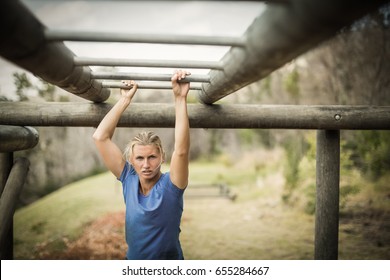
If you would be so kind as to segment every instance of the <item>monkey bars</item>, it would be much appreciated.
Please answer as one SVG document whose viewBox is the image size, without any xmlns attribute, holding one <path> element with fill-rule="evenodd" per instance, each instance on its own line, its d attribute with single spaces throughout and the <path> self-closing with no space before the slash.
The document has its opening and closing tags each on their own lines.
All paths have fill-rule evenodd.
<svg viewBox="0 0 390 280">
<path fill-rule="evenodd" d="M 336 34 L 338 30 L 383 4 L 386 0 L 359 1 L 347 0 L 329 0 L 315 1 L 311 0 L 271 1 L 263 13 L 257 17 L 241 37 L 187 36 L 152 34 L 134 34 L 91 32 L 79 32 L 47 29 L 34 15 L 17 0 L 6 0 L 1 3 L 0 16 L 0 55 L 37 76 L 76 95 L 96 103 L 104 102 L 109 96 L 108 87 L 124 87 L 119 82 L 101 82 L 100 79 L 127 79 L 161 81 L 170 81 L 170 75 L 162 74 L 118 73 L 101 73 L 92 71 L 89 67 L 94 65 L 109 66 L 176 68 L 194 68 L 211 69 L 207 75 L 193 75 L 185 79 L 192 82 L 201 82 L 201 86 L 191 86 L 199 92 L 198 96 L 202 103 L 211 104 L 253 82 L 261 79 L 303 53 Z M 390 109 L 387 105 L 382 107 L 364 106 L 297 106 L 219 105 L 189 104 L 188 108 L 191 128 L 270 128 L 317 129 L 317 201 L 315 231 L 315 259 L 338 259 L 338 248 L 340 136 L 340 129 L 390 129 Z M 28 138 L 20 139 L 27 128 L 16 128 L 8 126 L 96 126 L 112 106 L 108 104 L 74 103 L 52 103 L 0 102 L 0 122 L 1 136 L 0 154 L 1 212 L 0 253 L 2 257 L 12 258 L 12 219 L 16 198 L 22 187 L 28 170 L 28 163 L 25 159 L 17 160 L 14 165 L 12 152 L 18 149 L 32 147 L 37 140 L 37 136 L 30 131 Z M 63 44 L 64 40 L 79 41 L 178 44 L 226 46 L 231 47 L 221 60 L 216 62 L 99 59 L 78 57 Z M 174 127 L 174 104 L 132 104 L 132 111 L 125 111 L 118 126 L 147 127 Z M 139 81 L 140 88 L 164 89 L 171 86 L 163 83 L 147 83 Z M 19 140 L 12 140 L 14 128 Z"/>
<path fill-rule="evenodd" d="M 207 79 L 202 80 L 202 89 L 199 93 L 199 100 L 206 104 L 210 104 L 269 74 L 294 58 L 332 36 L 341 28 L 387 1 L 383 0 L 364 1 L 338 0 L 314 1 L 310 0 L 288 1 L 271 1 L 263 13 L 258 16 L 241 37 L 206 36 L 158 34 L 135 34 L 56 30 L 51 30 L 42 25 L 29 10 L 18 1 L 7 0 L 2 5 L 0 16 L 0 24 L 4 40 L 0 44 L 0 55 L 49 82 L 81 97 L 96 102 L 103 102 L 109 97 L 109 90 L 102 86 L 100 79 L 121 79 L 127 75 L 114 74 L 110 76 L 95 73 L 86 65 L 93 65 L 161 67 L 181 66 L 183 68 L 193 67 L 211 69 Z M 62 43 L 67 40 L 73 41 L 178 44 L 226 46 L 232 47 L 219 62 L 196 62 L 149 61 L 145 60 L 137 61 L 100 60 L 95 58 L 79 58 Z M 160 82 L 162 76 L 156 75 L 149 78 Z M 134 75 L 142 79 L 146 77 Z"/>
</svg>

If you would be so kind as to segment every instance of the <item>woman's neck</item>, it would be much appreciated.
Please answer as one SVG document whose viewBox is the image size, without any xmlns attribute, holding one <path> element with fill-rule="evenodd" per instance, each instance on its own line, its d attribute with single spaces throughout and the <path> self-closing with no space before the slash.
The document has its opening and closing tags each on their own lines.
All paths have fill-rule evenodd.
<svg viewBox="0 0 390 280">
<path fill-rule="evenodd" d="M 162 174 L 160 171 L 156 176 L 150 179 L 144 179 L 140 178 L 140 190 L 143 195 L 148 195 L 151 190 L 155 185 L 161 176 Z"/>
</svg>

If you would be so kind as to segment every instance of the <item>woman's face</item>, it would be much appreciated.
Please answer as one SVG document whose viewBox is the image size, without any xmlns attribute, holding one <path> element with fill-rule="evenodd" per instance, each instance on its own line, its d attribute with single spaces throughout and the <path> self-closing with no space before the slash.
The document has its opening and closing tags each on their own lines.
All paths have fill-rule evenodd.
<svg viewBox="0 0 390 280">
<path fill-rule="evenodd" d="M 141 178 L 146 179 L 152 179 L 160 173 L 160 168 L 163 161 L 162 156 L 158 148 L 154 145 L 138 145 L 136 144 L 133 148 L 131 162 L 137 173 Z"/>
</svg>

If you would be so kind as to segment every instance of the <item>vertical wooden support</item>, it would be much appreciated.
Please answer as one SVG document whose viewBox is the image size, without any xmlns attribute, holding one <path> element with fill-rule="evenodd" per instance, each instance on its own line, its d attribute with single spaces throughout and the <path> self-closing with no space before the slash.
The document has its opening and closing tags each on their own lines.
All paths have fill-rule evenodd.
<svg viewBox="0 0 390 280">
<path fill-rule="evenodd" d="M 13 161 L 13 154 L 12 152 L 8 152 L 6 153 L 0 153 L 0 196 L 2 196 L 8 177 L 12 167 Z M 13 223 L 11 223 L 10 228 L 5 238 L 7 240 L 3 243 L 5 244 L 0 244 L 0 259 L 2 260 L 9 259 L 13 259 Z"/>
<path fill-rule="evenodd" d="M 316 171 L 316 183 L 317 187 L 316 194 L 315 236 L 315 259 L 322 260 L 331 260 L 338 259 L 338 242 L 339 220 L 339 188 L 340 166 L 340 130 L 317 130 Z"/>
<path fill-rule="evenodd" d="M 27 158 L 17 158 L 14 163 L 8 176 L 6 184 L 0 199 L 0 221 L 1 225 L 0 230 L 0 252 L 10 247 L 13 252 L 13 235 L 9 240 L 9 234 L 13 224 L 13 218 L 16 207 L 17 201 L 26 180 L 27 175 L 30 163 Z M 7 258 L 12 257 L 12 252 L 11 256 L 7 256 Z"/>
</svg>

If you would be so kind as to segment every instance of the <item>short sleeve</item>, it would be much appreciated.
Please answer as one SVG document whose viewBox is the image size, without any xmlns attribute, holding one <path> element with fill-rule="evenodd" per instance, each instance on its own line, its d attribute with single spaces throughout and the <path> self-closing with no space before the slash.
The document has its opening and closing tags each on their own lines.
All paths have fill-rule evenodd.
<svg viewBox="0 0 390 280">
<path fill-rule="evenodd" d="M 135 173 L 135 171 L 133 167 L 130 163 L 126 161 L 125 165 L 119 178 L 117 178 L 119 181 L 123 183 L 126 179 L 128 175 L 134 175 Z"/>
<path fill-rule="evenodd" d="M 168 171 L 167 176 L 168 174 L 167 179 L 168 187 L 169 191 L 174 193 L 177 197 L 179 197 L 183 196 L 184 192 L 186 188 L 185 189 L 181 189 L 179 188 L 175 185 L 173 183 L 170 178 L 170 174 Z"/>
</svg>

